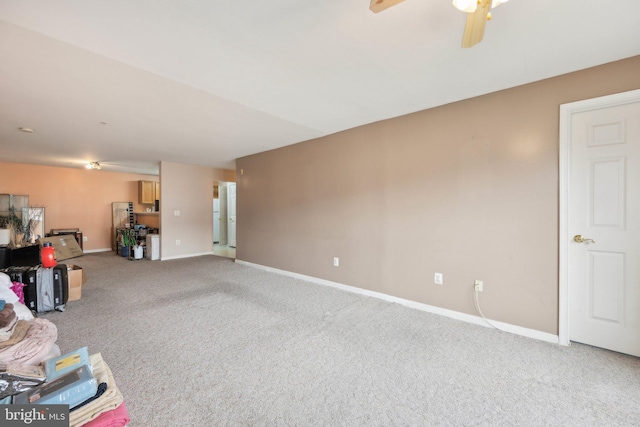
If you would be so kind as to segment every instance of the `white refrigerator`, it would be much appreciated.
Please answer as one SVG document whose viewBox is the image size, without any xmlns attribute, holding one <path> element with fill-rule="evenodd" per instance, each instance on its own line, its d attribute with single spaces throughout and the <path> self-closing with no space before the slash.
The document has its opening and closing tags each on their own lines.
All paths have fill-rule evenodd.
<svg viewBox="0 0 640 427">
<path fill-rule="evenodd" d="M 160 260 L 160 236 L 157 234 L 148 234 L 146 237 L 146 258 L 150 260 Z"/>
</svg>

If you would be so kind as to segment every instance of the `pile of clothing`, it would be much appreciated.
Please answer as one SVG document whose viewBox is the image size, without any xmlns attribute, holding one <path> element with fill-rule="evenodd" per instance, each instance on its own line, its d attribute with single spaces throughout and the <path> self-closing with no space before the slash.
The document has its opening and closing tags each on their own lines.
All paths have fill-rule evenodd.
<svg viewBox="0 0 640 427">
<path fill-rule="evenodd" d="M 6 274 L 0 272 L 0 364 L 12 363 L 30 365 L 37 365 L 50 358 L 60 356 L 60 350 L 55 343 L 57 339 L 57 329 L 55 325 L 46 319 L 35 318 L 32 313 L 20 300 L 13 289 L 14 285 Z"/>
<path fill-rule="evenodd" d="M 122 394 L 118 388 L 111 372 L 100 353 L 89 356 L 86 347 L 62 356 L 56 343 L 57 337 L 57 327 L 46 319 L 36 318 L 20 299 L 21 287 L 16 287 L 5 273 L 0 273 L 0 404 L 30 403 L 35 404 L 68 404 L 70 408 L 69 419 L 71 427 L 87 426 L 92 427 L 122 427 L 128 425 L 130 418 Z M 70 385 L 62 389 L 55 385 L 61 382 L 54 380 L 63 376 L 82 378 L 75 382 L 64 381 Z"/>
<path fill-rule="evenodd" d="M 93 375 L 99 385 L 96 394 L 97 398 L 84 405 L 80 404 L 70 410 L 70 426 L 106 427 L 115 426 L 125 426 L 130 420 L 128 412 L 122 394 L 116 384 L 110 369 L 104 361 L 100 353 L 90 356 L 90 364 L 92 368 Z"/>
<path fill-rule="evenodd" d="M 17 320 L 17 316 L 14 309 L 12 304 L 6 304 L 6 301 L 0 299 L 0 335 L 5 335 L 11 331 L 13 326 Z"/>
</svg>

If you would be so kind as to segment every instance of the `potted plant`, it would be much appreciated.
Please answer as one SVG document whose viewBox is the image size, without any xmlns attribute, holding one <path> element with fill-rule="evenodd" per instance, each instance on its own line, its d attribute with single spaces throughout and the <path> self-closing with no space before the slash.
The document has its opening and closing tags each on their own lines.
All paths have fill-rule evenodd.
<svg viewBox="0 0 640 427">
<path fill-rule="evenodd" d="M 123 257 L 127 257 L 132 258 L 133 254 L 133 247 L 137 245 L 137 242 L 135 236 L 135 231 L 132 229 L 127 229 L 122 232 L 121 243 L 121 253 Z"/>
</svg>

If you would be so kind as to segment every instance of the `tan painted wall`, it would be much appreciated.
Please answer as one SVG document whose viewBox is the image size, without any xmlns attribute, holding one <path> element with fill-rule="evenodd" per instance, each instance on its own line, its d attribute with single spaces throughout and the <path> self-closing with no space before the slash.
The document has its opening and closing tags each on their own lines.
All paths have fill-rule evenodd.
<svg viewBox="0 0 640 427">
<path fill-rule="evenodd" d="M 145 206 L 137 204 L 138 198 L 138 180 L 158 181 L 158 176 L 77 169 L 52 167 L 0 162 L 0 194 L 28 194 L 30 206 L 45 206 L 45 232 L 57 228 L 80 228 L 88 241 L 83 244 L 84 250 L 110 250 L 111 246 L 112 202 L 134 202 L 134 211 L 142 211 Z"/>
<path fill-rule="evenodd" d="M 45 225 L 47 233 L 51 228 L 80 228 L 88 239 L 84 244 L 84 250 L 111 250 L 111 203 L 115 201 L 122 202 L 133 202 L 135 212 L 144 212 L 147 205 L 138 205 L 138 180 L 159 181 L 158 176 L 42 166 L 0 162 L 0 194 L 25 194 L 30 196 L 30 206 L 45 206 Z M 144 217 L 144 223 L 150 226 L 161 225 L 161 238 L 167 237 L 174 245 L 167 245 L 166 256 L 179 257 L 212 252 L 212 218 L 213 181 L 235 182 L 235 171 L 170 163 L 165 162 L 162 167 L 161 204 L 160 218 Z M 180 209 L 182 216 L 163 215 L 165 205 L 171 212 Z M 175 241 L 182 238 L 180 247 L 175 247 Z M 161 251 L 166 246 L 161 241 Z"/>
<path fill-rule="evenodd" d="M 224 181 L 235 182 L 235 171 L 167 162 L 161 162 L 160 170 L 161 184 L 160 214 L 161 228 L 161 259 L 179 258 L 212 253 L 213 247 L 213 189 L 214 181 Z M 180 216 L 175 216 L 175 211 L 180 211 Z M 176 240 L 180 240 L 180 246 L 176 245 Z"/>
<path fill-rule="evenodd" d="M 330 136 L 237 160 L 238 182 L 238 204 L 237 259 L 320 278 L 465 313 L 476 314 L 473 304 L 473 280 L 482 279 L 486 285 L 480 301 L 485 315 L 493 319 L 554 334 L 558 328 L 558 154 L 559 106 L 565 103 L 640 88 L 640 56 L 629 59 L 334 134 Z M 445 274 L 443 286 L 432 283 L 435 271 Z M 340 258 L 340 267 L 332 267 L 333 256 Z"/>
</svg>

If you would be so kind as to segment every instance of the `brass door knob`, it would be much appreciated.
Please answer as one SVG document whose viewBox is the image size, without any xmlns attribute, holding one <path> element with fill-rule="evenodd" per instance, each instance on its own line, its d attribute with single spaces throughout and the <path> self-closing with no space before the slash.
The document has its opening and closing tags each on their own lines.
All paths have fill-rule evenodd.
<svg viewBox="0 0 640 427">
<path fill-rule="evenodd" d="M 581 235 L 575 235 L 573 240 L 578 243 L 595 243 L 595 240 L 587 238 L 585 238 Z"/>
</svg>

